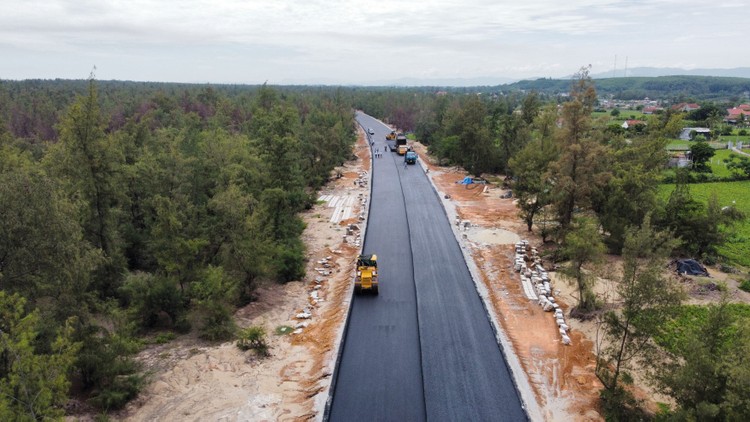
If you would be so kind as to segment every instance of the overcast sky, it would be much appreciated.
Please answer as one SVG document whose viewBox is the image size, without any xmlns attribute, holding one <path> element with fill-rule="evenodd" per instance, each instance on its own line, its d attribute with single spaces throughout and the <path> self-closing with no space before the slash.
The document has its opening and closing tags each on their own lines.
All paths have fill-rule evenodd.
<svg viewBox="0 0 750 422">
<path fill-rule="evenodd" d="M 746 51 L 750 16 L 748 0 L 498 0 L 433 1 L 388 0 L 371 1 L 337 0 L 0 0 L 0 79 L 56 78 L 85 79 L 95 65 L 97 79 L 212 83 L 285 84 L 289 83 L 374 84 L 406 78 L 511 78 L 560 77 L 574 73 L 582 66 L 592 64 L 592 73 L 612 72 L 616 66 L 620 77 L 626 62 L 628 67 L 732 68 L 750 66 L 750 54 Z"/>
</svg>

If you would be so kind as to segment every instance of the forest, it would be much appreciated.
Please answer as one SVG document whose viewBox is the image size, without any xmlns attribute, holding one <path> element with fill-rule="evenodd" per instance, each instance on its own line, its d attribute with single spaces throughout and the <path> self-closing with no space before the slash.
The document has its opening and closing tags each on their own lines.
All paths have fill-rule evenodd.
<svg viewBox="0 0 750 422">
<path fill-rule="evenodd" d="M 579 289 L 575 315 L 602 317 L 606 335 L 622 348 L 601 350 L 596 371 L 603 385 L 602 404 L 611 420 L 639 420 L 646 417 L 628 389 L 628 365 L 639 360 L 657 362 L 671 371 L 655 371 L 655 381 L 677 404 L 659 416 L 665 420 L 726 420 L 750 414 L 750 377 L 744 363 L 748 353 L 711 359 L 720 350 L 750 351 L 750 337 L 742 327 L 747 315 L 721 303 L 692 320 L 694 331 L 661 330 L 685 312 L 679 293 L 660 273 L 670 256 L 691 256 L 709 263 L 733 264 L 719 253 L 745 215 L 735 207 L 720 204 L 715 195 L 701 202 L 689 192 L 700 166 L 674 172 L 675 187 L 666 195 L 660 194 L 668 155 L 665 146 L 682 129 L 685 114 L 669 111 L 649 117 L 646 127 L 625 131 L 591 115 L 608 82 L 590 80 L 584 68 L 574 80 L 565 82 L 568 94 L 560 98 L 530 86 L 518 91 L 480 95 L 469 89 L 329 87 L 287 87 L 171 84 L 109 81 L 0 81 L 0 398 L 0 420 L 37 420 L 61 418 L 68 398 L 79 397 L 103 413 L 120 408 L 137 395 L 145 379 L 133 357 L 152 332 L 181 334 L 195 329 L 206 342 L 234 339 L 233 310 L 252 301 L 259 283 L 299 281 L 304 275 L 303 223 L 298 214 L 312 204 L 334 168 L 350 158 L 355 139 L 354 112 L 356 108 L 389 123 L 422 142 L 442 164 L 460 166 L 475 176 L 502 175 L 518 201 L 520 218 L 552 246 L 550 259 L 569 263 L 562 270 Z M 609 252 L 625 262 L 620 292 L 625 307 L 612 310 L 593 293 L 594 274 L 587 269 Z M 701 370 L 705 384 L 692 383 L 687 374 Z M 692 87 L 674 95 L 697 95 Z M 633 80 L 629 89 L 646 89 Z M 666 78 L 656 86 L 673 84 Z"/>
<path fill-rule="evenodd" d="M 285 282 L 302 278 L 304 270 L 304 245 L 300 238 L 304 225 L 297 213 L 311 205 L 334 167 L 349 159 L 355 138 L 352 108 L 333 91 L 275 89 L 264 86 L 250 87 L 210 86 L 97 81 L 93 78 L 85 81 L 0 81 L 0 358 L 0 420 L 44 420 L 61 418 L 69 396 L 79 397 L 104 413 L 121 407 L 138 393 L 144 379 L 133 356 L 143 344 L 146 334 L 153 331 L 183 333 L 194 329 L 207 341 L 227 340 L 236 334 L 232 314 L 237 307 L 252 301 L 255 287 L 262 282 Z"/>
</svg>

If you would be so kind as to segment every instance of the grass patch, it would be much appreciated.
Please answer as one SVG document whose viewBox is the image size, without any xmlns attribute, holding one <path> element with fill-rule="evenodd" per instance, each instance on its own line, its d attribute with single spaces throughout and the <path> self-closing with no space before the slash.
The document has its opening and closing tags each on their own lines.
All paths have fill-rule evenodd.
<svg viewBox="0 0 750 422">
<path fill-rule="evenodd" d="M 172 332 L 163 332 L 165 333 L 160 333 L 153 338 L 152 341 L 153 344 L 164 344 L 169 342 L 175 339 L 176 338 L 176 334 Z"/>
<path fill-rule="evenodd" d="M 720 177 L 731 177 L 733 174 L 727 167 L 726 163 L 723 161 L 733 155 L 739 155 L 727 149 L 722 150 L 717 150 L 711 160 L 710 165 L 712 172 L 716 175 Z"/>
<path fill-rule="evenodd" d="M 673 318 L 663 325 L 660 333 L 655 339 L 660 345 L 673 352 L 679 350 L 684 346 L 688 333 L 693 330 L 698 326 L 704 324 L 708 316 L 709 309 L 705 306 L 689 305 L 684 305 L 676 308 Z M 750 318 L 750 305 L 737 303 L 727 304 L 729 312 L 741 322 Z"/>
<path fill-rule="evenodd" d="M 699 184 L 690 184 L 690 191 L 694 199 L 706 204 L 711 194 L 716 193 L 720 206 L 733 205 L 750 217 L 750 181 L 736 181 L 734 182 L 723 182 Z M 718 248 L 718 253 L 727 258 L 729 262 L 738 264 L 745 267 L 750 267 L 750 218 L 734 226 L 734 233 L 726 243 Z M 660 185 L 660 195 L 667 199 L 674 189 L 674 185 Z"/>
<path fill-rule="evenodd" d="M 285 325 L 281 325 L 281 326 L 276 327 L 275 332 L 276 335 L 285 335 L 289 334 L 293 332 L 293 328 L 289 326 Z"/>
<path fill-rule="evenodd" d="M 684 151 L 689 150 L 691 142 L 689 141 L 677 139 L 671 139 L 669 143 L 667 144 L 666 148 L 667 150 L 676 151 Z"/>
<path fill-rule="evenodd" d="M 612 110 L 592 112 L 592 118 L 600 118 L 605 117 L 609 118 L 610 122 L 622 122 L 626 120 L 641 120 L 645 121 L 648 120 L 648 116 L 642 113 L 643 112 L 638 110 L 624 109 L 618 109 L 620 113 L 616 116 L 611 116 Z"/>
<path fill-rule="evenodd" d="M 665 148 L 669 151 L 685 151 L 689 150 L 691 146 L 695 143 L 695 141 L 691 141 L 676 139 L 671 139 Z M 722 150 L 726 150 L 727 143 L 724 141 L 709 141 L 708 144 L 718 151 Z"/>
</svg>

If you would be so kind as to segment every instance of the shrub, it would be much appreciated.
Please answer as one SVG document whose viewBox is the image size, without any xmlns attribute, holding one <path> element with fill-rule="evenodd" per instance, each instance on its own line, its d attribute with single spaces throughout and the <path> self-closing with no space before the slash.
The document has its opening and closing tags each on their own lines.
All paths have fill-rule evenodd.
<svg viewBox="0 0 750 422">
<path fill-rule="evenodd" d="M 136 397 L 143 384 L 143 379 L 140 375 L 132 374 L 125 376 L 118 376 L 111 380 L 108 386 L 97 392 L 91 398 L 90 402 L 100 409 L 115 410 L 122 408 L 127 402 Z"/>
<path fill-rule="evenodd" d="M 301 279 L 305 274 L 305 266 L 304 245 L 297 240 L 294 240 L 285 245 L 281 246 L 277 249 L 277 255 L 274 260 L 274 266 L 278 281 L 283 283 Z"/>
<path fill-rule="evenodd" d="M 601 405 L 607 420 L 618 421 L 634 421 L 647 420 L 643 400 L 639 400 L 629 391 L 622 387 L 618 387 L 615 391 L 604 389 L 600 392 Z"/>
<path fill-rule="evenodd" d="M 91 389 L 91 403 L 100 409 L 107 410 L 119 409 L 137 395 L 143 384 L 143 378 L 138 373 L 139 366 L 131 356 L 138 351 L 140 344 L 122 332 L 111 333 L 103 329 L 95 327 L 90 327 L 85 334 L 86 339 L 76 362 L 84 388 Z"/>
<path fill-rule="evenodd" d="M 217 302 L 211 303 L 204 303 L 202 307 L 205 313 L 201 330 L 201 338 L 211 341 L 224 341 L 230 339 L 236 331 L 236 326 L 232 318 L 232 313 L 230 307 L 225 304 Z"/>
<path fill-rule="evenodd" d="M 237 347 L 244 351 L 252 350 L 260 356 L 265 357 L 270 355 L 268 345 L 265 338 L 266 334 L 264 329 L 259 326 L 251 326 L 244 329 L 239 333 L 237 340 Z"/>
<path fill-rule="evenodd" d="M 745 279 L 747 280 L 742 281 L 739 286 L 740 289 L 747 292 L 750 292 L 750 279 Z"/>
<path fill-rule="evenodd" d="M 169 332 L 165 332 L 167 333 L 160 333 L 153 339 L 153 343 L 156 344 L 164 344 L 169 342 L 175 339 L 176 337 L 175 333 Z"/>
<path fill-rule="evenodd" d="M 231 277 L 227 276 L 221 267 L 208 266 L 203 272 L 200 280 L 194 283 L 191 290 L 193 296 L 197 301 L 203 318 L 201 330 L 201 337 L 211 341 L 221 341 L 230 339 L 236 331 L 236 327 L 232 318 L 232 309 L 230 305 L 236 302 L 238 297 L 238 288 L 237 281 Z"/>
<path fill-rule="evenodd" d="M 175 282 L 165 277 L 159 277 L 152 274 L 142 273 L 133 273 L 128 275 L 120 291 L 121 296 L 130 309 L 131 318 L 144 328 L 152 328 L 158 325 L 168 316 L 170 320 L 165 324 L 171 328 L 180 325 L 186 309 L 182 293 Z"/>
</svg>

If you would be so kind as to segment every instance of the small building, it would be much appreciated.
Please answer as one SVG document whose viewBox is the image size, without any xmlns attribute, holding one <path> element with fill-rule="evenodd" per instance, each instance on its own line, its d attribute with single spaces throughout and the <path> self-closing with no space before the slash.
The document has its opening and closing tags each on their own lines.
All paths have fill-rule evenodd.
<svg viewBox="0 0 750 422">
<path fill-rule="evenodd" d="M 741 104 L 740 106 L 732 108 L 727 109 L 727 115 L 723 120 L 729 123 L 736 123 L 740 121 L 744 121 L 750 119 L 750 105 L 746 104 Z"/>
<path fill-rule="evenodd" d="M 662 107 L 654 106 L 646 106 L 648 107 L 644 107 L 642 111 L 643 113 L 648 115 L 653 114 L 659 111 L 663 111 L 664 110 Z"/>
<path fill-rule="evenodd" d="M 711 131 L 709 128 L 693 127 L 687 127 L 683 128 L 679 136 L 679 140 L 685 140 L 689 141 L 694 139 L 691 134 L 699 135 L 697 134 L 703 135 L 710 140 L 711 135 Z"/>
<path fill-rule="evenodd" d="M 700 109 L 701 108 L 699 104 L 693 103 L 678 103 L 680 104 L 673 105 L 671 108 L 672 110 L 677 111 L 685 112 L 689 112 Z"/>
<path fill-rule="evenodd" d="M 632 120 L 627 120 L 621 124 L 622 128 L 626 129 L 633 128 L 638 125 L 644 125 L 648 124 L 644 121 L 640 120 L 634 120 L 630 119 Z"/>
<path fill-rule="evenodd" d="M 667 166 L 671 168 L 677 167 L 678 168 L 682 168 L 689 167 L 692 163 L 687 153 L 682 153 L 671 156 L 668 162 Z"/>
</svg>

